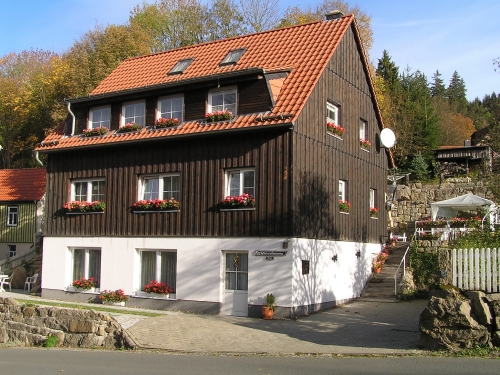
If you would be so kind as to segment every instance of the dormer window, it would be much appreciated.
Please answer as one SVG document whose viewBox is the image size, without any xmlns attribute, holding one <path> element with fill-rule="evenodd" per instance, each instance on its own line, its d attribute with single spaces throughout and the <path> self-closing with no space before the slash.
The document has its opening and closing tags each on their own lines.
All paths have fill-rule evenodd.
<svg viewBox="0 0 500 375">
<path fill-rule="evenodd" d="M 231 65 L 232 64 L 236 64 L 246 50 L 247 49 L 237 49 L 235 50 L 231 50 L 222 61 L 219 66 Z"/>
<path fill-rule="evenodd" d="M 88 129 L 100 128 L 101 127 L 110 128 L 110 123 L 111 111 L 109 106 L 104 107 L 95 107 L 90 110 L 89 119 Z"/>
<path fill-rule="evenodd" d="M 187 69 L 187 67 L 195 60 L 192 58 L 187 59 L 179 60 L 177 63 L 171 70 L 168 74 L 168 75 L 181 74 Z"/>
<path fill-rule="evenodd" d="M 145 101 L 140 101 L 138 102 L 131 102 L 123 104 L 122 113 L 122 125 L 129 124 L 127 123 L 134 124 L 145 126 Z"/>
</svg>

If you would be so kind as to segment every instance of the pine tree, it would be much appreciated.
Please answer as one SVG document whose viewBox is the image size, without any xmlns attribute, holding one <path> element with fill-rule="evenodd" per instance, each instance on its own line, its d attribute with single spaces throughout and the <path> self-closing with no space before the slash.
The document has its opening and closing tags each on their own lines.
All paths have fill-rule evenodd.
<svg viewBox="0 0 500 375">
<path fill-rule="evenodd" d="M 466 96 L 466 91 L 465 82 L 455 70 L 450 81 L 450 83 L 446 91 L 446 95 L 451 106 L 461 113 L 466 113 L 468 102 Z"/>
<path fill-rule="evenodd" d="M 376 74 L 382 78 L 390 88 L 394 86 L 398 81 L 399 79 L 399 69 L 391 59 L 387 50 L 384 50 L 382 58 L 378 59 L 378 63 L 376 71 Z"/>
<path fill-rule="evenodd" d="M 437 69 L 433 76 L 433 82 L 431 85 L 431 96 L 434 97 L 441 98 L 445 98 L 446 94 L 446 87 L 444 86 L 444 82 L 441 78 L 440 79 L 441 75 Z"/>
</svg>

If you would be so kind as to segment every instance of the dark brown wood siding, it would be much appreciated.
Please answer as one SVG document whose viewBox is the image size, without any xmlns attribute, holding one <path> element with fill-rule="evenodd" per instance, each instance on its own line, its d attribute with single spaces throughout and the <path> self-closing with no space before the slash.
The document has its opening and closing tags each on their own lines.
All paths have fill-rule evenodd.
<svg viewBox="0 0 500 375">
<path fill-rule="evenodd" d="M 180 91 L 179 87 L 172 89 L 157 90 L 143 94 L 142 96 L 137 94 L 132 97 L 121 97 L 113 98 L 106 102 L 101 99 L 96 100 L 94 104 L 82 103 L 75 104 L 71 107 L 76 119 L 75 134 L 82 134 L 83 130 L 87 128 L 87 123 L 90 109 L 96 106 L 111 105 L 111 130 L 117 130 L 121 124 L 120 120 L 123 103 L 136 100 L 145 100 L 146 106 L 146 126 L 150 126 L 154 125 L 159 97 L 174 95 L 184 95 L 184 118 L 186 121 L 203 120 L 207 110 L 207 100 L 209 91 L 221 87 L 238 87 L 238 114 L 244 114 L 270 111 L 272 105 L 269 91 L 264 78 L 254 78 L 249 79 L 245 79 L 238 83 L 232 81 L 208 82 L 201 86 L 193 85 L 189 85 L 185 87 Z"/>
<path fill-rule="evenodd" d="M 293 177 L 293 235 L 301 237 L 367 242 L 379 242 L 382 236 L 387 234 L 387 212 L 384 207 L 387 169 L 388 162 L 385 150 L 380 148 L 378 140 L 380 129 L 366 71 L 351 28 L 344 37 L 307 102 L 294 128 L 293 147 L 294 170 Z M 342 139 L 329 135 L 326 130 L 326 103 L 328 99 L 340 105 L 339 124 L 346 129 Z M 339 179 L 347 180 L 347 200 L 352 204 L 348 215 L 340 213 L 338 207 L 339 194 L 338 185 Z M 369 152 L 362 150 L 359 143 L 359 125 L 361 118 L 367 122 L 367 139 L 372 143 Z M 369 188 L 376 189 L 376 204 L 380 210 L 378 219 L 371 219 L 369 213 Z"/>
<path fill-rule="evenodd" d="M 289 236 L 291 232 L 290 210 L 291 182 L 288 176 L 291 166 L 290 142 L 291 132 L 287 130 L 267 130 L 214 136 L 194 137 L 190 139 L 140 143 L 126 146 L 100 147 L 90 150 L 74 151 L 48 154 L 46 214 L 46 234 L 53 236 L 259 236 Z M 181 181 L 180 212 L 138 214 L 131 212 L 131 207 L 138 199 L 138 181 L 143 174 L 166 173 L 179 173 Z M 220 212 L 217 205 L 224 197 L 225 172 L 230 168 L 256 168 L 256 195 L 257 203 L 255 211 L 240 211 Z M 66 215 L 62 209 L 64 203 L 70 199 L 71 180 L 80 178 L 104 178 L 106 182 L 105 201 L 107 208 L 103 214 Z"/>
</svg>

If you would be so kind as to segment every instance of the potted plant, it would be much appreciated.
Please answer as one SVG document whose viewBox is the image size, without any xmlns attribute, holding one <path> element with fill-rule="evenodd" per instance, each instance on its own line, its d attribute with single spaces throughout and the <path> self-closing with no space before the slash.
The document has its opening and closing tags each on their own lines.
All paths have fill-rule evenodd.
<svg viewBox="0 0 500 375">
<path fill-rule="evenodd" d="M 73 281 L 72 285 L 75 289 L 75 291 L 88 291 L 92 290 L 97 287 L 97 284 L 92 277 L 85 279 L 83 276 L 81 279 Z"/>
<path fill-rule="evenodd" d="M 125 306 L 125 302 L 128 300 L 128 296 L 124 295 L 124 291 L 121 289 L 119 289 L 114 291 L 106 290 L 102 291 L 99 296 L 100 301 L 101 300 L 102 304 L 106 305 Z"/>
<path fill-rule="evenodd" d="M 177 126 L 181 123 L 180 122 L 177 118 L 159 118 L 159 119 L 155 121 L 155 128 L 157 129 L 171 127 Z"/>
<path fill-rule="evenodd" d="M 225 111 L 218 111 L 210 112 L 205 114 L 205 120 L 208 122 L 215 122 L 220 121 L 231 120 L 233 117 L 233 113 L 227 110 L 223 110 Z"/>
<path fill-rule="evenodd" d="M 107 134 L 109 130 L 105 127 L 97 127 L 95 128 L 83 130 L 83 133 L 85 137 L 88 137 L 99 136 Z"/>
<path fill-rule="evenodd" d="M 369 149 L 371 145 L 370 141 L 364 139 L 360 139 L 360 146 L 364 149 Z"/>
<path fill-rule="evenodd" d="M 104 202 L 98 201 L 89 202 L 83 201 L 72 201 L 66 203 L 63 207 L 66 212 L 71 213 L 75 213 L 96 212 L 104 212 L 106 205 Z"/>
<path fill-rule="evenodd" d="M 244 194 L 237 196 L 227 196 L 221 203 L 222 209 L 230 209 L 250 207 L 255 207 L 256 201 L 255 197 L 249 194 L 244 193 Z"/>
<path fill-rule="evenodd" d="M 123 126 L 120 126 L 117 132 L 120 133 L 132 132 L 141 130 L 144 127 L 140 125 L 133 123 L 128 123 Z"/>
<path fill-rule="evenodd" d="M 170 293 L 172 292 L 172 288 L 168 287 L 166 283 L 162 282 L 161 283 L 156 281 L 152 280 L 144 287 L 144 291 L 147 293 L 160 295 L 164 297 L 168 298 Z"/>
<path fill-rule="evenodd" d="M 377 218 L 378 217 L 379 209 L 375 207 L 370 207 L 370 217 L 375 218 Z"/>
<path fill-rule="evenodd" d="M 266 320 L 269 320 L 273 318 L 275 306 L 275 298 L 273 294 L 269 292 L 266 296 L 266 303 L 262 305 L 262 318 Z"/>
<path fill-rule="evenodd" d="M 333 122 L 327 122 L 327 131 L 339 137 L 342 137 L 345 131 L 345 129 L 339 125 L 338 125 Z"/>
<path fill-rule="evenodd" d="M 383 263 L 380 262 L 375 260 L 375 261 L 372 262 L 372 269 L 373 273 L 377 273 L 376 274 L 380 273 L 383 266 Z"/>
<path fill-rule="evenodd" d="M 344 213 L 348 213 L 350 208 L 350 203 L 347 201 L 339 200 L 339 211 Z"/>
</svg>

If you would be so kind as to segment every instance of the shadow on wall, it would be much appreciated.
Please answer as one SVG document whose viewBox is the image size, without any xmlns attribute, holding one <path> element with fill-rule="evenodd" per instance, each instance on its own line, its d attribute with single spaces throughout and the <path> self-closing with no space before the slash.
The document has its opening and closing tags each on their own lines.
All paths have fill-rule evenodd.
<svg viewBox="0 0 500 375">
<path fill-rule="evenodd" d="M 294 307 L 305 307 L 297 310 L 303 313 L 309 313 L 333 306 L 337 300 L 342 301 L 359 297 L 364 287 L 369 274 L 369 269 L 371 262 L 371 256 L 365 243 L 367 239 L 367 229 L 364 225 L 356 228 L 356 242 L 333 242 L 329 240 L 317 240 L 324 237 L 340 239 L 339 227 L 335 224 L 333 212 L 337 212 L 337 200 L 329 194 L 326 188 L 327 179 L 307 173 L 303 173 L 300 188 L 301 194 L 298 205 L 299 211 L 295 221 L 300 227 L 300 233 L 310 239 L 297 241 L 294 245 L 294 253 L 293 290 L 292 303 Z M 309 274 L 303 275 L 302 260 L 309 260 Z"/>
</svg>

